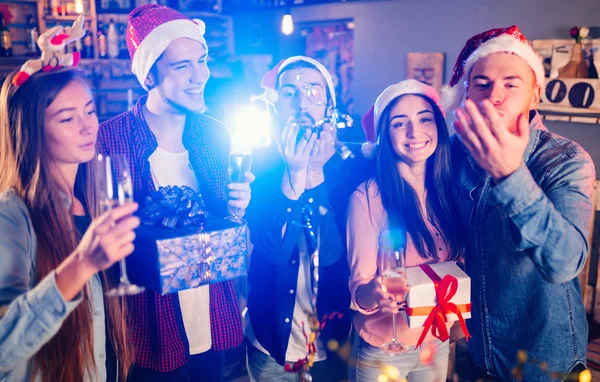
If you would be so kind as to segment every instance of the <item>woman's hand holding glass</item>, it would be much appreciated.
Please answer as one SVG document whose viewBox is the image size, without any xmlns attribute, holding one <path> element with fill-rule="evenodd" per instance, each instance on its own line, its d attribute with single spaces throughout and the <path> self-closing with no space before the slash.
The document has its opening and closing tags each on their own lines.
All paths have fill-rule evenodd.
<svg viewBox="0 0 600 382">
<path fill-rule="evenodd" d="M 140 219 L 132 214 L 138 209 L 137 203 L 129 202 L 105 212 L 93 220 L 77 247 L 56 269 L 56 284 L 66 302 L 72 300 L 95 274 L 106 269 L 131 254 L 134 249 L 135 230 L 140 224 Z"/>
<path fill-rule="evenodd" d="M 90 269 L 93 274 L 106 269 L 133 252 L 134 248 L 135 230 L 140 225 L 140 219 L 132 214 L 137 210 L 138 206 L 134 201 L 129 203 L 119 206 L 105 212 L 94 220 L 84 235 L 80 243 L 75 252 L 84 262 L 89 265 Z"/>
<path fill-rule="evenodd" d="M 380 310 L 389 314 L 397 313 L 406 306 L 406 301 L 405 303 L 406 296 L 410 290 L 410 286 L 407 285 L 403 288 L 399 288 L 394 291 L 396 293 L 389 293 L 385 280 L 382 276 L 378 276 L 373 281 L 373 286 L 372 290 L 373 298 L 377 303 Z"/>
</svg>

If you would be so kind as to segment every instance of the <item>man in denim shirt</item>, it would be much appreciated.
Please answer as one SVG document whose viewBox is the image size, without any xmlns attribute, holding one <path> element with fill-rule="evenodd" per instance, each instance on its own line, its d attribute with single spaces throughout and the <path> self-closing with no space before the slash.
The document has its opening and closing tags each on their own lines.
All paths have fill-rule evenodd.
<svg viewBox="0 0 600 382">
<path fill-rule="evenodd" d="M 591 199 L 595 172 L 590 156 L 577 144 L 548 131 L 536 110 L 544 81 L 544 72 L 541 62 L 516 26 L 484 32 L 470 39 L 457 59 L 450 85 L 443 93 L 446 109 L 453 110 L 456 118 L 454 125 L 459 139 L 453 139 L 452 160 L 455 173 L 453 189 L 466 234 L 466 267 L 472 281 L 472 317 L 467 323 L 472 336 L 468 343 L 473 362 L 491 377 L 503 380 L 522 379 L 530 382 L 562 379 L 585 368 L 588 330 L 578 277 L 586 260 L 592 203 Z"/>
</svg>

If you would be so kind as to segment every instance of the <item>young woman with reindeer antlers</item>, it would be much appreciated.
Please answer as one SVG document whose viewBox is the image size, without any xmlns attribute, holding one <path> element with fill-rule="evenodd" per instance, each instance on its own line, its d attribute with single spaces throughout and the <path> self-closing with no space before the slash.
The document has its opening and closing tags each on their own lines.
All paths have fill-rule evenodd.
<svg viewBox="0 0 600 382">
<path fill-rule="evenodd" d="M 97 213 L 94 191 L 95 187 L 94 167 L 89 163 L 95 155 L 98 121 L 90 91 L 79 72 L 69 67 L 77 63 L 78 55 L 64 55 L 61 48 L 67 43 L 81 37 L 82 17 L 70 28 L 53 28 L 40 37 L 38 42 L 43 53 L 41 59 L 28 61 L 19 72 L 13 72 L 5 82 L 0 94 L 0 257 L 0 381 L 53 381 L 68 382 L 125 380 L 133 359 L 125 325 L 126 305 L 124 298 L 104 297 L 103 291 L 110 287 L 114 275 L 108 271 L 109 267 L 133 251 L 134 228 L 139 224 L 139 219 L 131 215 L 138 207 L 133 203 L 121 206 L 103 214 Z"/>
</svg>

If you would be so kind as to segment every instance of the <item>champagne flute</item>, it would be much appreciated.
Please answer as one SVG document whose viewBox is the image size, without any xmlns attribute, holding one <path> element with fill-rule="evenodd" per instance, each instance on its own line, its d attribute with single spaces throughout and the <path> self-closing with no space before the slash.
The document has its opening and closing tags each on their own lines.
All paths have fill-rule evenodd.
<svg viewBox="0 0 600 382">
<path fill-rule="evenodd" d="M 252 149 L 241 137 L 241 136 L 234 133 L 232 137 L 228 165 L 228 172 L 229 182 L 234 183 L 242 183 L 246 180 L 245 173 L 250 171 L 252 160 Z M 239 223 L 244 221 L 237 214 L 237 209 L 234 209 L 233 214 L 224 219 Z"/>
<path fill-rule="evenodd" d="M 405 238 L 402 232 L 396 231 L 385 231 L 381 233 L 379 240 L 379 259 L 378 269 L 383 279 L 383 283 L 388 293 L 398 295 L 404 295 L 407 286 L 406 269 L 406 257 Z M 392 314 L 393 332 L 391 341 L 385 343 L 380 347 L 387 355 L 398 355 L 407 351 L 408 347 L 396 339 L 397 320 L 396 313 Z"/>
<path fill-rule="evenodd" d="M 127 160 L 124 156 L 119 155 L 105 156 L 99 154 L 95 160 L 97 181 L 97 196 L 101 208 L 101 212 L 105 212 L 113 208 L 133 201 L 133 189 L 129 166 Z M 119 261 L 120 275 L 120 280 L 119 285 L 106 292 L 106 296 L 121 296 L 137 294 L 143 292 L 146 288 L 131 283 L 127 275 L 125 258 Z"/>
</svg>

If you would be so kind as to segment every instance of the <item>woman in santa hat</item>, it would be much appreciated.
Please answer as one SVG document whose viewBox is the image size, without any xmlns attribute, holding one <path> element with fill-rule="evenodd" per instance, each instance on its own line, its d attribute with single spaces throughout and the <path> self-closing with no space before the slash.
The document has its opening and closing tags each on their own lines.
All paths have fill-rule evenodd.
<svg viewBox="0 0 600 382">
<path fill-rule="evenodd" d="M 126 302 L 124 298 L 104 297 L 104 293 L 118 276 L 108 272 L 111 265 L 133 252 L 134 231 L 140 220 L 132 215 L 138 207 L 135 203 L 129 203 L 102 214 L 98 212 L 94 189 L 94 169 L 90 162 L 95 156 L 98 121 L 92 96 L 82 74 L 73 68 L 53 69 L 45 71 L 40 70 L 16 81 L 19 73 L 14 72 L 5 81 L 0 94 L 0 242 L 0 362 L 0 381 L 124 381 L 134 358 L 125 324 Z"/>
<path fill-rule="evenodd" d="M 461 259 L 462 252 L 458 238 L 459 232 L 452 220 L 454 208 L 451 202 L 449 136 L 437 93 L 432 87 L 414 80 L 406 80 L 386 88 L 377 99 L 374 106 L 362 121 L 369 142 L 363 148 L 363 153 L 376 159 L 376 175 L 359 186 L 351 196 L 347 224 L 348 257 L 351 270 L 350 287 L 353 302 L 358 312 L 354 318 L 354 324 L 359 334 L 357 381 L 375 381 L 381 372 L 381 364 L 392 365 L 398 369 L 401 377 L 420 382 L 445 380 L 448 362 L 449 344 L 427 334 L 422 347 L 415 349 L 423 328 L 410 329 L 403 317 L 398 317 L 395 336 L 393 332 L 392 315 L 402 311 L 407 290 L 399 295 L 387 293 L 378 265 L 379 237 L 384 231 L 401 229 L 405 236 L 406 248 L 406 267 Z M 392 354 L 381 346 L 396 337 L 403 345 Z"/>
</svg>

